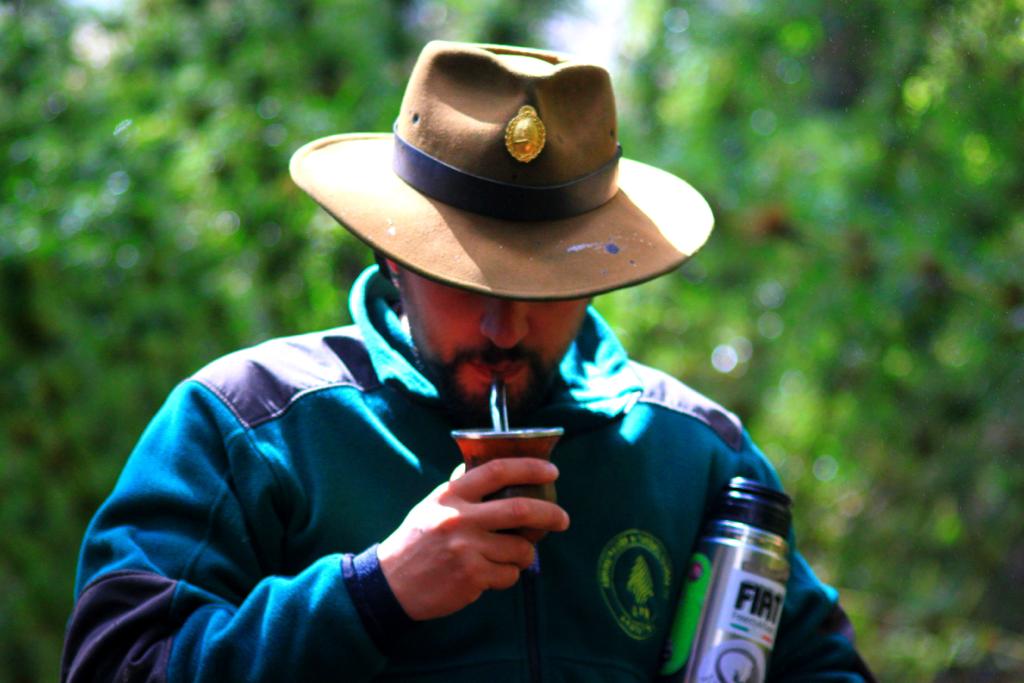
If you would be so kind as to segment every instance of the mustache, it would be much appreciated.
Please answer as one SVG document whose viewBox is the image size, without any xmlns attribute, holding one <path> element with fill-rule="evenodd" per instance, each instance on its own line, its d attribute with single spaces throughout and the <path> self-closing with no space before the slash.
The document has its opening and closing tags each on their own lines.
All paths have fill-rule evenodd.
<svg viewBox="0 0 1024 683">
<path fill-rule="evenodd" d="M 503 363 L 524 362 L 533 365 L 543 363 L 539 353 L 520 347 L 502 348 L 492 345 L 479 349 L 469 349 L 458 351 L 448 365 L 454 367 L 467 362 L 474 362 L 492 365 Z"/>
</svg>

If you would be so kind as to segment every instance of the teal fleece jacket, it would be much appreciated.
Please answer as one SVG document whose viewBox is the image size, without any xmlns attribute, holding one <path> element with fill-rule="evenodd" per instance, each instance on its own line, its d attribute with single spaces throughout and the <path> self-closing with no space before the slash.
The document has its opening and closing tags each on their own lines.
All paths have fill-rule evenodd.
<svg viewBox="0 0 1024 683">
<path fill-rule="evenodd" d="M 75 607 L 67 629 L 62 671 L 63 681 L 127 680 L 180 682 L 273 681 L 642 681 L 655 679 L 708 503 L 737 474 L 778 486 L 777 476 L 733 415 L 663 373 L 632 362 L 601 318 L 592 309 L 563 361 L 549 401 L 530 418 L 530 426 L 563 426 L 565 434 L 552 455 L 560 470 L 557 497 L 574 522 L 565 533 L 551 534 L 538 544 L 538 561 L 511 590 L 486 592 L 478 601 L 448 617 L 414 624 L 401 612 L 376 566 L 373 548 L 461 461 L 438 392 L 415 367 L 410 342 L 399 324 L 390 284 L 371 267 L 356 281 L 350 297 L 354 326 L 267 342 L 217 360 L 177 387 L 144 432 L 114 489 L 87 528 L 79 560 Z M 788 590 L 768 680 L 859 681 L 870 677 L 855 651 L 834 590 L 822 584 L 794 549 Z"/>
</svg>

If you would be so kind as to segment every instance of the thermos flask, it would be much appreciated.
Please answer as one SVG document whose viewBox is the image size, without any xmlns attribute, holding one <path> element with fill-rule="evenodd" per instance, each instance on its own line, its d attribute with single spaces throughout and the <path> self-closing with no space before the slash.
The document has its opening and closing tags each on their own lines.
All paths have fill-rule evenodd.
<svg viewBox="0 0 1024 683">
<path fill-rule="evenodd" d="M 668 659 L 661 671 L 664 680 L 680 680 L 679 673 L 685 665 L 684 683 L 763 683 L 782 612 L 790 569 L 787 539 L 791 521 L 790 498 L 785 494 L 748 479 L 735 477 L 724 489 L 712 512 L 691 564 L 682 604 L 676 615 L 669 641 Z"/>
</svg>

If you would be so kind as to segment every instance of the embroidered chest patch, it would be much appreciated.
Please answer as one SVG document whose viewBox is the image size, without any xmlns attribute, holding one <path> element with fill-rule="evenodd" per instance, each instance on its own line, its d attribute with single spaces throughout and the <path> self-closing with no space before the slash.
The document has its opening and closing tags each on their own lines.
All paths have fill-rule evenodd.
<svg viewBox="0 0 1024 683">
<path fill-rule="evenodd" d="M 672 573 L 671 561 L 664 545 L 660 540 L 648 532 L 636 529 L 630 529 L 617 534 L 606 545 L 598 558 L 597 577 L 600 589 L 605 602 L 618 624 L 628 636 L 637 640 L 643 640 L 653 635 L 660 620 L 664 623 L 670 615 L 661 613 L 668 611 Z"/>
</svg>

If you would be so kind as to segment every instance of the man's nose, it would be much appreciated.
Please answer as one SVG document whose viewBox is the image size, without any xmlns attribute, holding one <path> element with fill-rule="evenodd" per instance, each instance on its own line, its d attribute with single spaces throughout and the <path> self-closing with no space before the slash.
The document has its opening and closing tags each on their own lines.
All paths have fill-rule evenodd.
<svg viewBox="0 0 1024 683">
<path fill-rule="evenodd" d="M 526 302 L 493 298 L 489 298 L 485 306 L 481 321 L 480 332 L 499 348 L 511 348 L 517 345 L 526 335 L 529 329 Z"/>
</svg>

